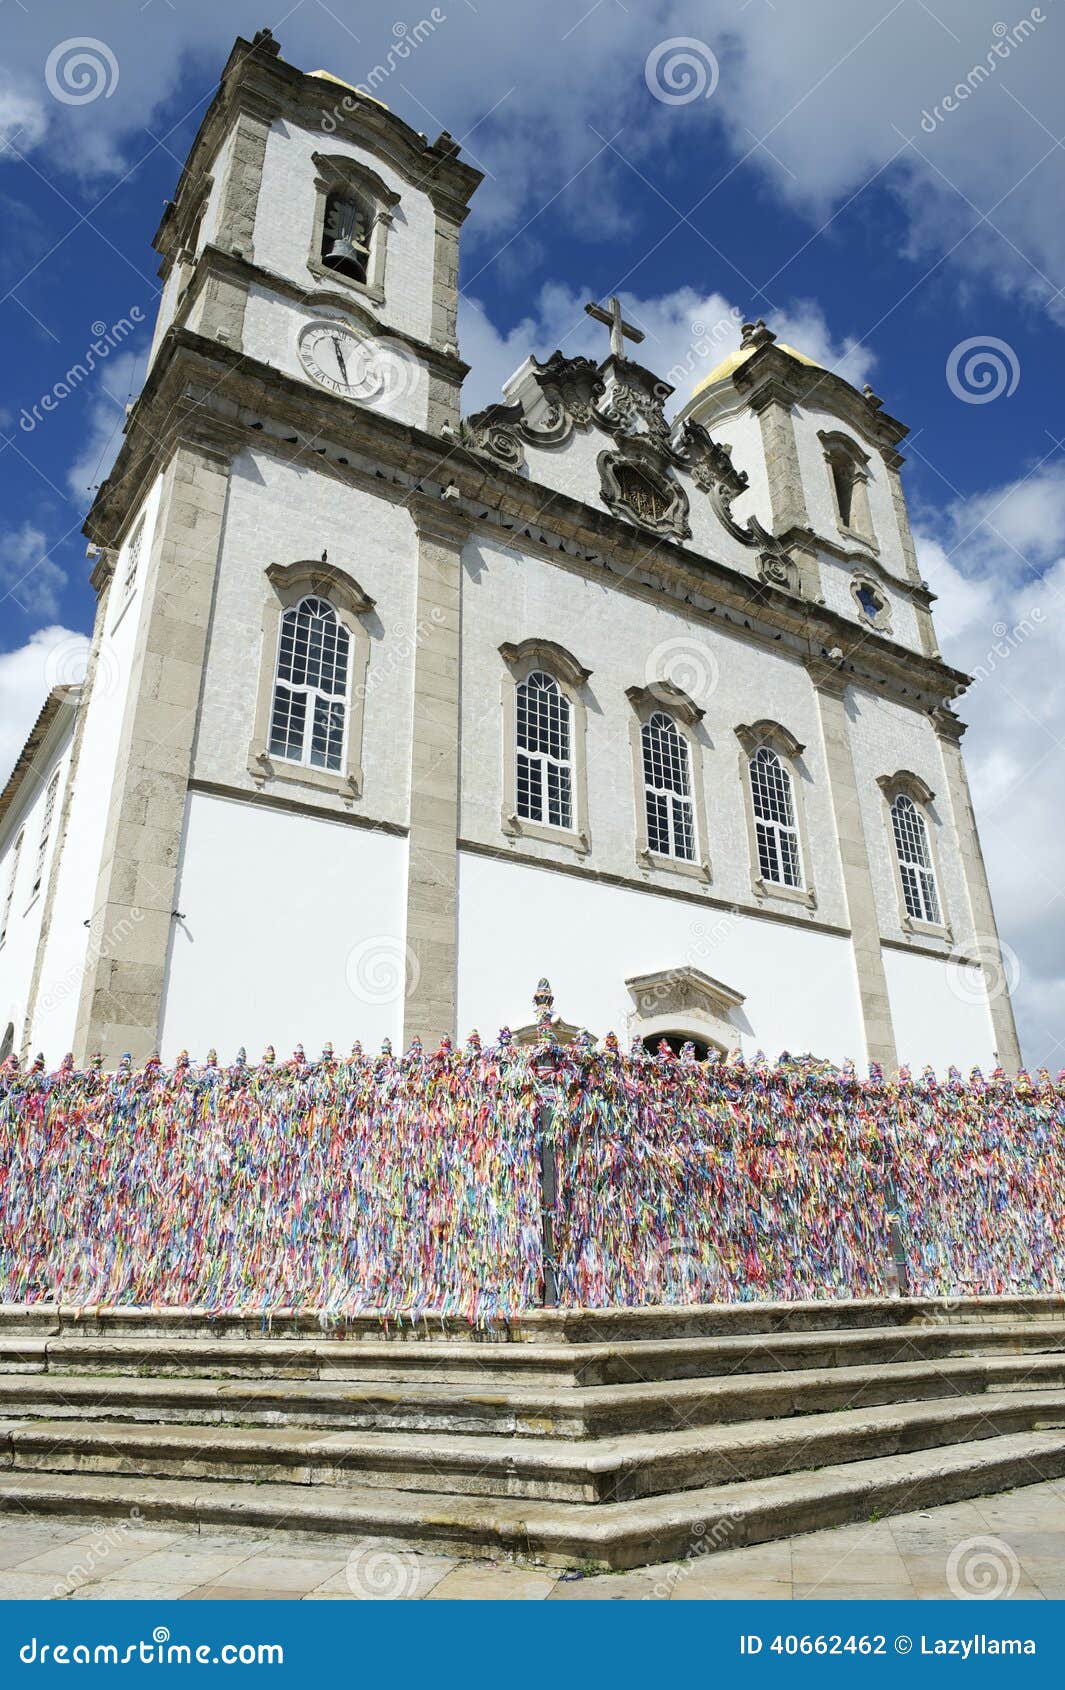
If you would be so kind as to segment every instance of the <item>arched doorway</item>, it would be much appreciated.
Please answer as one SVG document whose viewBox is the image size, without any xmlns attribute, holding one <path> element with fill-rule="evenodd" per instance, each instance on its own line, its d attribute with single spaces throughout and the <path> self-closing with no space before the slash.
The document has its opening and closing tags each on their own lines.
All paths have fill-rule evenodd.
<svg viewBox="0 0 1065 1690">
<path fill-rule="evenodd" d="M 702 1038 L 680 1031 L 670 1030 L 646 1035 L 642 1040 L 645 1051 L 652 1055 L 657 1055 L 663 1040 L 675 1055 L 679 1057 L 685 1044 L 690 1043 L 694 1046 L 695 1060 L 702 1062 L 722 1055 L 719 1047 Z"/>
</svg>

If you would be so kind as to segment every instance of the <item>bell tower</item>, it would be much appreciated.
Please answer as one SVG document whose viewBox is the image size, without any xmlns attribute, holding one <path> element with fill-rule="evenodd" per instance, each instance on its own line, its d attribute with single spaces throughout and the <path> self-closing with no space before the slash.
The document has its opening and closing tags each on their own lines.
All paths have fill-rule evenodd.
<svg viewBox="0 0 1065 1690">
<path fill-rule="evenodd" d="M 306 74 L 285 63 L 269 29 L 249 41 L 237 40 L 154 241 L 162 259 L 163 290 L 152 355 L 156 359 L 169 331 L 183 328 L 408 424 L 434 431 L 458 426 L 460 385 L 466 370 L 457 349 L 458 234 L 481 174 L 458 159 L 459 147 L 445 131 L 431 143 L 369 94 L 321 69 Z"/>
</svg>

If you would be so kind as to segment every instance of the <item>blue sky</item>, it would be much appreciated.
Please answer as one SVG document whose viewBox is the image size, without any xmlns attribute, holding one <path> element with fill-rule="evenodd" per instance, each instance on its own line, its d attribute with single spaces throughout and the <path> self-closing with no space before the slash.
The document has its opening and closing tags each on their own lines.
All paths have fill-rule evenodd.
<svg viewBox="0 0 1065 1690">
<path fill-rule="evenodd" d="M 255 0 L 80 0 L 3 1 L 5 37 L 0 76 L 0 314 L 6 377 L 0 412 L 0 760 L 7 768 L 50 683 L 75 669 L 93 610 L 80 522 L 117 445 L 125 406 L 141 383 L 158 287 L 151 237 L 234 37 L 270 23 L 288 61 L 365 83 L 417 128 L 462 136 L 464 155 L 488 173 L 463 236 L 462 353 L 472 364 L 467 408 L 487 403 L 529 350 L 603 351 L 582 303 L 617 291 L 648 334 L 640 355 L 658 371 L 690 370 L 679 396 L 734 343 L 743 317 L 762 316 L 788 340 L 874 389 L 915 434 L 904 474 L 924 568 L 942 599 L 936 616 L 948 658 L 982 675 L 964 707 L 971 778 L 1030 1062 L 1065 1063 L 1065 914 L 1060 851 L 1065 721 L 1065 448 L 1060 396 L 1065 312 L 1064 14 L 1054 0 L 1009 11 L 997 0 L 714 0 L 694 6 L 614 0 L 445 0 L 438 7 Z M 37 423 L 32 409 L 99 335 L 102 324 L 118 342 L 105 362 Z M 971 340 L 990 360 L 951 377 L 951 354 Z"/>
</svg>

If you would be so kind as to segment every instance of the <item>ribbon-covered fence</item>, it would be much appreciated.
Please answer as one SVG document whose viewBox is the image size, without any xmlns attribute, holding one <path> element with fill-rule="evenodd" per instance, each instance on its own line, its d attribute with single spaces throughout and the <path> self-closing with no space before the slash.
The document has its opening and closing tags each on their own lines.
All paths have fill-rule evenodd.
<svg viewBox="0 0 1065 1690">
<path fill-rule="evenodd" d="M 301 1308 L 343 1314 L 458 1315 L 480 1325 L 539 1305 L 554 1288 L 563 1307 L 884 1295 L 900 1278 L 919 1295 L 1065 1291 L 1065 1075 L 972 1076 L 867 1078 L 806 1060 L 698 1063 L 691 1054 L 621 1052 L 613 1038 L 559 1047 L 547 1031 L 537 1045 L 519 1048 L 505 1031 L 495 1045 L 393 1054 L 305 1057 L 220 1067 L 214 1059 L 115 1071 L 0 1067 L 0 1302 L 186 1306 L 212 1310 Z"/>
</svg>

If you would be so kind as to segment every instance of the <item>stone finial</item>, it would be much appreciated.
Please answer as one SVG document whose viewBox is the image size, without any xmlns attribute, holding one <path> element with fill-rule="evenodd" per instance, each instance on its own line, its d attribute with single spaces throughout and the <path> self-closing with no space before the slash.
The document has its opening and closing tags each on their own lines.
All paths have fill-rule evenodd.
<svg viewBox="0 0 1065 1690">
<path fill-rule="evenodd" d="M 768 329 L 763 319 L 759 318 L 753 322 L 743 323 L 741 330 L 741 348 L 756 348 L 773 343 L 777 338 L 773 332 Z"/>
<path fill-rule="evenodd" d="M 268 27 L 263 27 L 256 31 L 252 39 L 252 48 L 264 56 L 273 58 L 278 56 L 280 52 L 280 44 L 273 35 L 272 30 Z"/>
<path fill-rule="evenodd" d="M 883 407 L 883 399 L 875 393 L 873 389 L 869 384 L 865 384 L 863 388 L 863 396 L 867 404 L 871 410 L 877 411 Z"/>
</svg>

